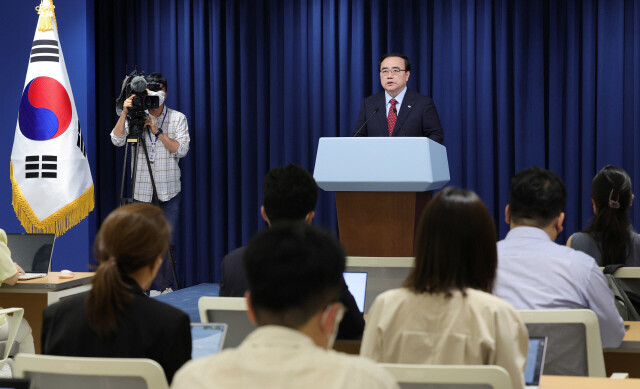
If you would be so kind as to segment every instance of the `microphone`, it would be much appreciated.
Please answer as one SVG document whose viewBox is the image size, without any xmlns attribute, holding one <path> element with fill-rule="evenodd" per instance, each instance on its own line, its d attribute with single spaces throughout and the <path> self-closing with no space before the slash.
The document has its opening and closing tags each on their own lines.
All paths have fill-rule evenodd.
<svg viewBox="0 0 640 389">
<path fill-rule="evenodd" d="M 147 82 L 145 78 L 141 76 L 136 76 L 135 78 L 134 76 L 130 83 L 133 90 L 134 91 L 139 93 L 144 92 L 147 88 Z"/>
<path fill-rule="evenodd" d="M 364 127 L 373 116 L 380 110 L 379 108 L 375 108 L 373 112 L 365 121 L 356 132 L 352 135 L 353 137 L 357 136 Z"/>
</svg>

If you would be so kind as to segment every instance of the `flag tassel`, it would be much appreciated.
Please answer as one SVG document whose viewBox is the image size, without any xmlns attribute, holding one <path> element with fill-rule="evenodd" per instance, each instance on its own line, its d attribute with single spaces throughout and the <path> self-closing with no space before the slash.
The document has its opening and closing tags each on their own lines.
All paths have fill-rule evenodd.
<svg viewBox="0 0 640 389">
<path fill-rule="evenodd" d="M 76 199 L 42 221 L 38 220 L 34 212 L 15 181 L 13 173 L 13 165 L 11 162 L 10 167 L 10 177 L 12 184 L 12 204 L 17 217 L 27 232 L 36 233 L 54 233 L 58 237 L 85 218 L 94 208 L 94 188 L 93 184 L 81 195 Z"/>
<path fill-rule="evenodd" d="M 49 31 L 53 30 L 53 21 L 55 21 L 57 29 L 57 22 L 54 11 L 55 7 L 52 2 L 52 0 L 41 0 L 41 5 L 34 7 L 39 15 L 37 27 L 37 31 Z"/>
</svg>

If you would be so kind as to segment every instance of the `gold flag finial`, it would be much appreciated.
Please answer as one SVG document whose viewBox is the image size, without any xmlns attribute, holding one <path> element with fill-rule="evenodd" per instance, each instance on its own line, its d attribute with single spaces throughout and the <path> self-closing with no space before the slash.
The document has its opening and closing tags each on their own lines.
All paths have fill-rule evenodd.
<svg viewBox="0 0 640 389">
<path fill-rule="evenodd" d="M 49 31 L 53 30 L 52 20 L 56 22 L 56 28 L 57 26 L 57 21 L 55 18 L 54 7 L 52 0 L 41 0 L 40 5 L 35 7 L 35 8 L 39 15 L 39 18 L 37 28 L 38 31 Z"/>
</svg>

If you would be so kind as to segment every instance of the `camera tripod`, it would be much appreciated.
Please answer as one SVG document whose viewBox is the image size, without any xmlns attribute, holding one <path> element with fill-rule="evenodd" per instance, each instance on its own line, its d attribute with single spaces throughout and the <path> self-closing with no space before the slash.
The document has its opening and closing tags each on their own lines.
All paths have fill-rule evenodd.
<svg viewBox="0 0 640 389">
<path fill-rule="evenodd" d="M 120 206 L 133 203 L 135 201 L 134 197 L 136 182 L 139 151 L 139 146 L 141 145 L 146 162 L 153 190 L 152 195 L 152 204 L 159 206 L 159 200 L 157 194 L 157 189 L 151 167 L 151 163 L 149 159 L 147 148 L 143 135 L 146 130 L 150 134 L 148 127 L 144 127 L 137 135 L 127 135 L 125 145 L 123 166 L 121 179 Z M 126 175 L 127 159 L 129 147 L 131 145 L 133 156 L 133 160 L 131 168 L 131 181 L 129 197 L 124 197 L 124 192 Z M 173 278 L 177 289 L 180 289 L 179 282 L 176 275 L 176 265 L 170 246 L 168 253 Z"/>
</svg>

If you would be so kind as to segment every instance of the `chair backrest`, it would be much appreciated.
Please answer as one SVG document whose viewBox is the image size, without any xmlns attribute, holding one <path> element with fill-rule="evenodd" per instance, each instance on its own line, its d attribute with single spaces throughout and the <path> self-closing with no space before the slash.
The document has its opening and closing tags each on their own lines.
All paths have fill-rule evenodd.
<svg viewBox="0 0 640 389">
<path fill-rule="evenodd" d="M 163 368 L 155 360 L 140 358 L 100 358 L 56 356 L 25 354 L 19 354 L 15 357 L 16 377 L 31 379 L 32 389 L 38 389 L 42 388 L 53 389 L 94 388 L 113 387 L 129 389 L 165 389 L 169 388 Z"/>
<path fill-rule="evenodd" d="M 414 261 L 414 257 L 347 257 L 346 266 L 346 271 L 351 272 L 366 272 L 368 275 L 365 296 L 365 307 L 364 312 L 367 313 L 375 298 L 384 291 L 401 287 L 409 272 L 413 266 Z"/>
<path fill-rule="evenodd" d="M 237 347 L 246 337 L 249 333 L 253 331 L 256 327 L 250 320 L 247 314 L 246 298 L 240 297 L 215 297 L 203 296 L 198 301 L 198 305 L 200 314 L 201 322 L 206 323 L 223 323 L 227 324 L 227 330 L 224 342 L 223 348 L 230 348 Z"/>
<path fill-rule="evenodd" d="M 0 369 L 4 367 L 5 363 L 9 361 L 10 356 L 15 349 L 14 344 L 15 340 L 24 312 L 23 308 L 8 308 L 4 309 L 0 309 L 0 315 L 7 315 L 8 331 L 8 336 L 6 340 L 2 349 L 2 358 L 0 361 Z"/>
<path fill-rule="evenodd" d="M 399 383 L 402 389 L 432 388 L 434 384 L 438 384 L 438 388 L 470 388 L 513 389 L 511 379 L 508 372 L 502 367 L 491 365 L 431 365 L 397 364 L 382 363 L 381 366 L 390 372 Z"/>
<path fill-rule="evenodd" d="M 598 320 L 593 311 L 586 309 L 568 309 L 566 310 L 518 310 L 519 314 L 522 320 L 527 326 L 530 336 L 544 336 L 548 337 L 544 371 L 544 375 L 560 375 L 606 377 Z"/>
</svg>

